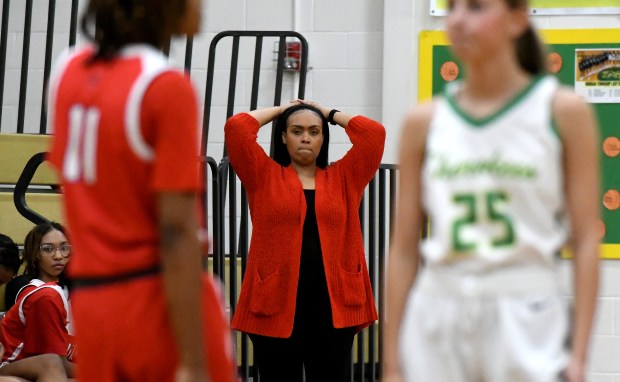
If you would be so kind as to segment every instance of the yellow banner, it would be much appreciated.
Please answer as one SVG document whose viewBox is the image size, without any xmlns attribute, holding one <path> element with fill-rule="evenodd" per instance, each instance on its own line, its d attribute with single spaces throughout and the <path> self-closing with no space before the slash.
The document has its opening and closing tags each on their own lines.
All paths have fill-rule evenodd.
<svg viewBox="0 0 620 382">
<path fill-rule="evenodd" d="M 542 15 L 579 14 L 620 14 L 620 0 L 530 0 L 529 3 L 531 13 L 537 15 Z M 448 0 L 431 0 L 431 15 L 440 16 L 447 14 L 447 6 Z"/>
</svg>

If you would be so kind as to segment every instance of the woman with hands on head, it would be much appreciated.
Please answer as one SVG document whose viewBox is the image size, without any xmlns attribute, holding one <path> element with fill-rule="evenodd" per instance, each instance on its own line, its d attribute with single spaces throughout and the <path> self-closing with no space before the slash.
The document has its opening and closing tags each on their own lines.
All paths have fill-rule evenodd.
<svg viewBox="0 0 620 382">
<path fill-rule="evenodd" d="M 231 162 L 247 192 L 253 227 L 252 236 L 246 271 L 237 308 L 233 320 L 233 328 L 250 334 L 261 380 L 267 382 L 280 381 L 293 382 L 302 380 L 304 369 L 307 381 L 345 381 L 348 361 L 355 333 L 376 321 L 377 315 L 366 264 L 358 210 L 364 190 L 378 168 L 384 150 L 385 130 L 381 124 L 362 116 L 356 116 L 304 100 L 294 100 L 288 104 L 240 113 L 230 118 L 225 127 L 226 144 Z M 329 123 L 344 128 L 353 145 L 343 158 L 328 166 Z M 274 159 L 269 157 L 256 141 L 259 128 L 275 120 Z"/>
</svg>

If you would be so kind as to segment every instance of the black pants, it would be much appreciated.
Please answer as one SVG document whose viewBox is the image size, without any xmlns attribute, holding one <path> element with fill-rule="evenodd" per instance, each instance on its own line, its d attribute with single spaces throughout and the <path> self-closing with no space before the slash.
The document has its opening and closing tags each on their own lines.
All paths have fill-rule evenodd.
<svg viewBox="0 0 620 382">
<path fill-rule="evenodd" d="M 355 328 L 334 329 L 336 328 L 301 327 L 296 325 L 291 336 L 287 338 L 275 338 L 250 334 L 250 338 L 253 344 L 255 360 L 258 367 L 261 382 L 303 382 L 303 370 L 306 374 L 306 382 L 345 382 L 348 375 L 350 355 L 355 334 Z"/>
<path fill-rule="evenodd" d="M 355 328 L 334 329 L 333 324 L 332 311 L 324 267 L 317 224 L 314 212 L 314 193 L 307 190 L 305 192 L 308 205 L 304 226 L 300 268 L 293 329 L 291 337 L 283 339 L 256 335 L 250 335 L 254 348 L 254 357 L 257 364 L 261 382 L 302 382 L 304 370 L 307 382 L 346 382 L 350 356 L 355 333 Z"/>
</svg>

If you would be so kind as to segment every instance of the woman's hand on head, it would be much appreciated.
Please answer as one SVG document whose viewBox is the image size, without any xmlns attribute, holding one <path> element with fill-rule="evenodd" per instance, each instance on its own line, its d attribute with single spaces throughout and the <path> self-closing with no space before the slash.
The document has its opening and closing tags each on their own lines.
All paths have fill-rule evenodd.
<svg viewBox="0 0 620 382">
<path fill-rule="evenodd" d="M 287 103 L 277 106 L 272 106 L 254 110 L 248 111 L 247 113 L 256 119 L 260 124 L 262 126 L 278 118 L 284 111 L 293 106 L 301 104 L 300 100 L 294 99 Z"/>
<path fill-rule="evenodd" d="M 298 105 L 302 103 L 301 100 L 297 99 L 294 99 L 289 102 L 284 104 L 279 107 L 279 114 L 281 115 L 284 111 L 293 106 L 294 106 Z"/>
<path fill-rule="evenodd" d="M 318 103 L 313 101 L 307 100 L 299 100 L 301 104 L 309 105 L 314 107 L 318 109 L 323 115 L 326 119 L 328 118 L 329 114 L 332 109 L 330 108 L 325 107 Z"/>
</svg>

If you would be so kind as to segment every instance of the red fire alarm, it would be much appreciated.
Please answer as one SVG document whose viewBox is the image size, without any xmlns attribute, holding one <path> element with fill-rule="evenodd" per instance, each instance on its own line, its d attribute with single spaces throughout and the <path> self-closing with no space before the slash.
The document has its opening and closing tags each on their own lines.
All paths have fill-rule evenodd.
<svg viewBox="0 0 620 382">
<path fill-rule="evenodd" d="M 286 49 L 284 61 L 284 70 L 289 71 L 299 71 L 301 64 L 301 42 L 286 42 Z"/>
</svg>

